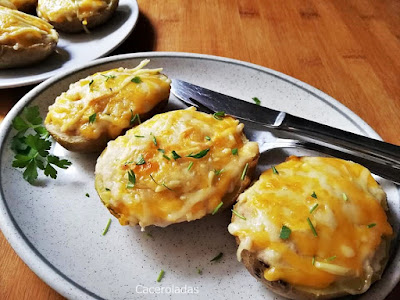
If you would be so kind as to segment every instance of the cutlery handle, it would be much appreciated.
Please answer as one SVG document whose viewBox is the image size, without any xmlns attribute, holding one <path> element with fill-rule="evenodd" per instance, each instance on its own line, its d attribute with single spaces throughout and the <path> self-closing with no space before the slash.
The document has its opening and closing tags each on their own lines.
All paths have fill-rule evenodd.
<svg viewBox="0 0 400 300">
<path fill-rule="evenodd" d="M 317 143 L 326 147 L 342 151 L 357 157 L 377 163 L 384 164 L 397 169 L 400 169 L 400 146 L 398 146 L 384 142 L 359 135 L 331 127 L 301 118 L 288 114 L 287 113 L 282 122 L 277 128 L 278 129 L 293 133 L 314 143 Z"/>
</svg>

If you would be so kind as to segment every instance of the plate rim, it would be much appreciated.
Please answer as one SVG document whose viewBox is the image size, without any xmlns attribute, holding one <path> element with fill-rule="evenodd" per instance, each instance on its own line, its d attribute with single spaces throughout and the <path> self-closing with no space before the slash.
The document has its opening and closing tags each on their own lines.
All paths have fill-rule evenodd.
<svg viewBox="0 0 400 300">
<path fill-rule="evenodd" d="M 78 67 L 75 67 L 48 79 L 38 85 L 21 98 L 6 116 L 0 125 L 0 154 L 4 149 L 4 141 L 11 130 L 11 122 L 20 112 L 23 108 L 27 105 L 43 90 L 47 89 L 56 82 L 75 73 L 95 66 L 124 60 L 146 58 L 184 58 L 214 61 L 242 66 L 266 73 L 291 84 L 314 96 L 328 104 L 336 110 L 341 112 L 347 118 L 366 135 L 377 139 L 382 140 L 380 136 L 361 118 L 339 101 L 318 89 L 304 82 L 282 73 L 259 65 L 235 59 L 212 55 L 183 52 L 137 52 L 139 53 L 122 54 L 104 58 L 96 59 Z M 56 268 L 44 257 L 39 253 L 26 237 L 10 213 L 5 201 L 2 189 L 0 189 L 0 229 L 9 243 L 20 258 L 27 264 L 29 268 L 47 284 L 65 297 L 73 299 L 104 299 L 84 287 L 73 281 Z M 397 278 L 392 278 L 386 296 L 390 293 L 400 280 L 400 274 Z M 400 251 L 394 254 L 393 260 L 400 258 Z"/>
<path fill-rule="evenodd" d="M 0 89 L 4 89 L 20 87 L 36 84 L 43 82 L 48 79 L 59 75 L 62 71 L 62 74 L 66 74 L 63 70 L 67 71 L 77 68 L 81 66 L 76 66 L 62 67 L 48 72 L 48 75 L 44 76 L 44 74 L 42 73 L 36 75 L 30 80 L 20 80 L 27 76 L 19 77 L 15 81 L 8 84 L 0 84 Z M 125 36 L 116 43 L 108 50 L 100 55 L 95 57 L 89 60 L 92 61 L 104 57 L 113 51 L 125 41 L 132 33 L 137 24 L 139 17 L 139 8 L 137 0 L 127 0 L 126 4 L 130 6 L 132 9 L 133 14 L 128 18 L 133 20 L 132 26 L 129 29 Z M 59 33 L 61 38 L 63 33 Z M 54 72 L 56 74 L 50 74 Z"/>
</svg>

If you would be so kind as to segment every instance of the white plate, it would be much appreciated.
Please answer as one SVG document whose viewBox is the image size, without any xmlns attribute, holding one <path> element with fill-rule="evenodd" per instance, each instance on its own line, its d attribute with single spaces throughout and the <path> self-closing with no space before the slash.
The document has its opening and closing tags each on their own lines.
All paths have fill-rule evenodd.
<svg viewBox="0 0 400 300">
<path fill-rule="evenodd" d="M 91 30 L 91 33 L 68 34 L 59 32 L 59 42 L 55 53 L 43 61 L 30 67 L 0 70 L 0 89 L 5 88 L 9 88 L 28 85 L 37 83 L 61 73 L 71 68 L 80 66 L 109 53 L 121 44 L 131 33 L 138 19 L 139 11 L 136 0 L 120 0 L 118 7 L 111 19 L 103 25 Z"/>
<path fill-rule="evenodd" d="M 13 154 L 10 149 L 10 140 L 14 133 L 11 127 L 11 121 L 26 105 L 38 105 L 43 116 L 56 96 L 67 89 L 69 84 L 95 72 L 121 66 L 130 67 L 136 66 L 143 58 L 151 58 L 150 67 L 163 67 L 166 74 L 173 78 L 179 78 L 248 100 L 256 96 L 261 99 L 264 105 L 377 138 L 377 134 L 356 115 L 339 103 L 322 92 L 286 75 L 258 66 L 229 59 L 193 54 L 159 52 L 124 55 L 98 60 L 81 68 L 53 78 L 39 85 L 18 102 L 1 124 L 0 141 L 0 185 L 1 189 L 0 210 L 0 224 L 4 234 L 20 257 L 47 283 L 66 297 L 78 299 L 129 299 L 145 297 L 152 299 L 172 298 L 189 299 L 271 299 L 276 297 L 251 276 L 236 259 L 234 238 L 228 234 L 229 212 L 189 223 L 174 225 L 164 228 L 148 228 L 151 238 L 136 227 L 121 227 L 114 217 L 109 232 L 104 236 L 100 235 L 111 215 L 101 203 L 94 189 L 94 168 L 96 156 L 70 153 L 57 144 L 53 149 L 56 155 L 67 157 L 74 164 L 67 170 L 60 171 L 57 181 L 41 177 L 36 186 L 30 185 L 22 179 L 21 171 L 11 167 Z M 383 299 L 398 282 L 400 275 L 400 255 L 397 247 L 383 279 L 376 284 L 361 299 Z M 399 191 L 392 183 L 381 181 L 387 193 L 395 231 L 398 232 L 400 222 Z M 280 151 L 263 155 L 264 164 L 273 163 L 283 158 Z M 163 287 L 164 293 L 140 294 L 144 287 Z M 211 259 L 220 252 L 225 254 L 219 263 L 209 263 Z M 161 268 L 165 270 L 165 277 L 159 284 L 156 279 Z M 194 294 L 179 295 L 176 290 L 185 288 Z M 170 108 L 182 105 L 172 96 Z M 197 273 L 197 268 L 203 269 L 202 275 Z"/>
</svg>

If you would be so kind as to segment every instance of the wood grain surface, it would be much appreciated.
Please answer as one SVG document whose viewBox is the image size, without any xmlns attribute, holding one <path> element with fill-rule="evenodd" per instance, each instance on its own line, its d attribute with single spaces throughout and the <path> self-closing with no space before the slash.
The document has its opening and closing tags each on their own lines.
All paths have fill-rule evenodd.
<svg viewBox="0 0 400 300">
<path fill-rule="evenodd" d="M 334 0 L 330 1 L 310 0 L 299 1 L 253 0 L 139 0 L 140 16 L 134 32 L 113 54 L 127 53 L 143 51 L 176 51 L 209 54 L 233 58 L 261 65 L 285 73 L 309 84 L 332 96 L 355 112 L 377 131 L 385 141 L 400 145 L 400 0 Z M 63 297 L 42 282 L 18 257 L 0 232 L 0 299 L 63 299 Z M 0 120 L 4 117 L 11 108 L 32 86 L 20 88 L 0 90 Z M 400 299 L 400 284 L 387 299 Z"/>
</svg>

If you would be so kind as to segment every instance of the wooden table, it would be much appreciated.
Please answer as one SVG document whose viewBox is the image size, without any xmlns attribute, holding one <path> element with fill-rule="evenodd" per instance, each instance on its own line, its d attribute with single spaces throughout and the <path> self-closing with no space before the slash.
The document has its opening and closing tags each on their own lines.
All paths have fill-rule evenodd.
<svg viewBox="0 0 400 300">
<path fill-rule="evenodd" d="M 212 1 L 182 0 L 139 0 L 140 16 L 133 35 L 112 54 L 146 51 L 176 51 L 202 53 L 228 57 L 255 63 L 285 73 L 303 81 L 323 91 L 341 102 L 355 112 L 376 130 L 385 141 L 400 145 L 400 0 L 336 0 L 330 1 L 308 0 L 301 1 L 249 0 L 216 0 Z M 45 284 L 20 260 L 0 232 L 0 299 L 63 299 L 60 295 Z M 2 119 L 16 102 L 32 87 L 0 90 L 0 118 Z M 400 284 L 387 299 L 400 299 Z"/>
</svg>

